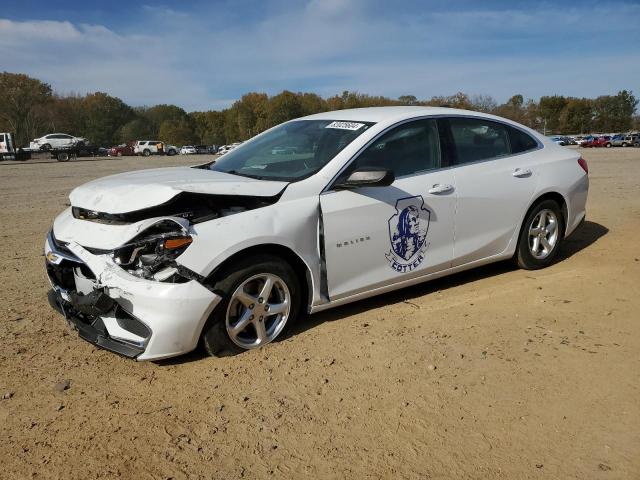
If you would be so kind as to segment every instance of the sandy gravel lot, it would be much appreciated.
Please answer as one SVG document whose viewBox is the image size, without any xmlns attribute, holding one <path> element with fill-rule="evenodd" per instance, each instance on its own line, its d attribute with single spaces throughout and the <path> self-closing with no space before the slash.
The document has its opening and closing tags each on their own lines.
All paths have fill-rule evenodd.
<svg viewBox="0 0 640 480">
<path fill-rule="evenodd" d="M 128 158 L 0 165 L 0 239 L 3 246 L 0 273 L 0 478 L 77 479 L 102 478 L 149 479 L 309 478 L 640 479 L 640 149 L 598 149 L 583 152 L 592 172 L 587 224 L 565 244 L 559 263 L 543 271 L 527 272 L 501 263 L 306 318 L 290 337 L 267 348 L 230 358 L 214 359 L 196 355 L 160 363 L 137 363 L 97 349 L 76 337 L 46 302 L 47 282 L 43 266 L 42 243 L 54 216 L 64 207 L 71 188 L 96 177 L 137 168 L 194 163 L 194 158 Z M 69 388 L 58 392 L 57 383 L 69 379 Z"/>
</svg>

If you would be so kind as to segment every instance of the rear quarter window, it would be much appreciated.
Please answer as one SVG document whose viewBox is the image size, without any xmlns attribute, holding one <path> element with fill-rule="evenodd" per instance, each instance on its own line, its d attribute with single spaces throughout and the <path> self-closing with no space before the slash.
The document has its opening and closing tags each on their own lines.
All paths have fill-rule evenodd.
<svg viewBox="0 0 640 480">
<path fill-rule="evenodd" d="M 508 126 L 509 136 L 511 147 L 511 153 L 520 153 L 536 149 L 538 145 L 537 141 L 533 137 L 521 130 L 514 127 Z"/>
</svg>

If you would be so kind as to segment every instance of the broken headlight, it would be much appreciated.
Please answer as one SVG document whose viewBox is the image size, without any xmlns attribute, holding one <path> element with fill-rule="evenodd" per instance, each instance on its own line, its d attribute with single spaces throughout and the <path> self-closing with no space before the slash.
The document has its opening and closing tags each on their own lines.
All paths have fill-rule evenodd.
<svg viewBox="0 0 640 480">
<path fill-rule="evenodd" d="M 187 249 L 194 239 L 179 225 L 168 220 L 155 225 L 126 244 L 113 251 L 113 258 L 115 262 L 130 273 L 142 278 L 160 281 L 166 281 L 176 274 L 178 270 L 174 260 Z"/>
</svg>

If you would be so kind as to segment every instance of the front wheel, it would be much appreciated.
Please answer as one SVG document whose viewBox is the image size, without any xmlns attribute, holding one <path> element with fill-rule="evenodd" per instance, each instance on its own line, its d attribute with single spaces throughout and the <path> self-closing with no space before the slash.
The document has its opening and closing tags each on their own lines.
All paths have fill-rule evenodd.
<svg viewBox="0 0 640 480">
<path fill-rule="evenodd" d="M 297 319 L 301 305 L 301 297 L 300 280 L 291 266 L 279 257 L 268 255 L 250 256 L 217 275 L 220 280 L 214 283 L 214 291 L 223 297 L 213 312 L 203 330 L 201 338 L 203 346 L 209 355 L 216 356 L 234 355 L 250 349 L 261 347 L 275 340 L 286 327 L 290 327 Z"/>
<path fill-rule="evenodd" d="M 553 262 L 558 253 L 563 236 L 564 228 L 564 222 L 561 210 L 558 204 L 552 200 L 545 200 L 534 206 L 527 216 L 521 229 L 515 259 L 518 266 L 523 269 L 532 270 L 547 267 Z"/>
<path fill-rule="evenodd" d="M 606 143 L 606 148 L 611 148 L 612 146 L 612 144 L 610 143 Z"/>
<path fill-rule="evenodd" d="M 143 156 L 147 157 L 150 156 L 151 153 L 150 150 L 146 149 L 143 152 Z"/>
<path fill-rule="evenodd" d="M 623 142 L 621 146 L 623 147 L 627 147 L 629 145 L 625 142 Z"/>
</svg>

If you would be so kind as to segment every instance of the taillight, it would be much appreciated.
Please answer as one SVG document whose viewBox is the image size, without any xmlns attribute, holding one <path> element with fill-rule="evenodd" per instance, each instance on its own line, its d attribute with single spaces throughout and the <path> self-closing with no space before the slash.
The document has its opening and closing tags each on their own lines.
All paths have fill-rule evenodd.
<svg viewBox="0 0 640 480">
<path fill-rule="evenodd" d="M 589 172 L 587 162 L 581 156 L 577 161 L 580 166 L 585 172 L 587 175 Z"/>
</svg>

